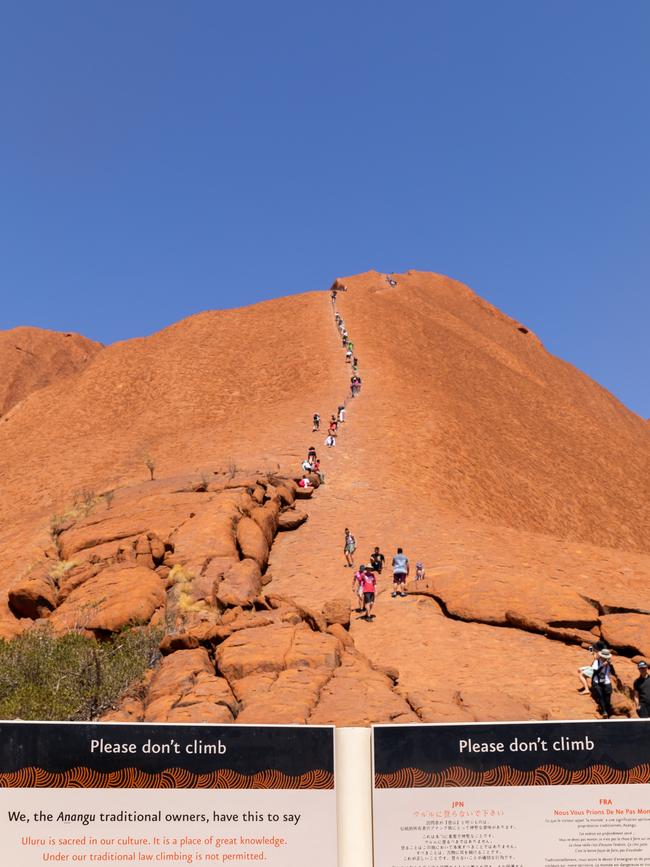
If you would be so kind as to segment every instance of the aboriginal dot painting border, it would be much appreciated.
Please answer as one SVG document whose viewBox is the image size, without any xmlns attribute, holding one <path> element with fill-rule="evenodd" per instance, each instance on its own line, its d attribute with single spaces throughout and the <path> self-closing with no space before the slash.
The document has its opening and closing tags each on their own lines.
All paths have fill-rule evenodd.
<svg viewBox="0 0 650 867">
<path fill-rule="evenodd" d="M 203 774 L 197 774 L 182 768 L 172 768 L 159 772 L 150 773 L 137 768 L 128 768 L 107 772 L 81 767 L 76 767 L 60 772 L 53 772 L 33 767 L 0 774 L 0 788 L 64 788 L 171 789 L 316 789 L 325 790 L 334 788 L 334 778 L 331 772 L 323 770 L 313 770 L 297 776 L 288 775 L 276 770 L 270 769 L 249 775 L 226 769 L 221 769 Z"/>
<path fill-rule="evenodd" d="M 532 770 L 523 770 L 504 765 L 485 771 L 477 771 L 457 766 L 451 767 L 439 772 L 427 772 L 414 768 L 405 768 L 389 774 L 375 773 L 375 788 L 421 788 L 509 786 L 530 786 L 620 784 L 650 784 L 650 763 L 643 763 L 628 769 L 617 769 L 604 764 L 595 764 L 580 770 L 572 770 L 553 764 L 546 764 Z"/>
</svg>

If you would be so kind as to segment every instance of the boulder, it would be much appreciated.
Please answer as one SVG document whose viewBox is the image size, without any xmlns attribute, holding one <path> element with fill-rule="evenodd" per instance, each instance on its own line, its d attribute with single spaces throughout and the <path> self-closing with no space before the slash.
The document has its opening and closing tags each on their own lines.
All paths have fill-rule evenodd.
<svg viewBox="0 0 650 867">
<path fill-rule="evenodd" d="M 291 531 L 296 529 L 308 520 L 308 514 L 296 508 L 295 508 L 293 509 L 289 509 L 281 513 L 278 520 L 278 531 Z"/>
<path fill-rule="evenodd" d="M 10 609 L 16 616 L 29 618 L 33 620 L 42 617 L 47 617 L 55 608 L 57 604 L 57 591 L 54 582 L 42 568 L 41 570 L 29 574 L 15 583 L 8 591 L 8 600 Z"/>
<path fill-rule="evenodd" d="M 164 606 L 166 597 L 163 583 L 154 571 L 138 565 L 124 567 L 117 564 L 101 571 L 73 590 L 49 619 L 55 631 L 60 633 L 73 629 L 83 629 L 96 632 L 115 632 L 131 624 L 148 623 L 156 612 Z"/>
<path fill-rule="evenodd" d="M 339 624 L 346 628 L 349 628 L 351 615 L 349 599 L 342 597 L 338 597 L 325 603 L 322 610 L 325 620 L 328 625 L 335 624 Z"/>
<path fill-rule="evenodd" d="M 217 602 L 226 607 L 243 606 L 251 605 L 259 595 L 262 586 L 260 565 L 253 559 L 247 558 L 231 566 L 224 574 L 223 580 L 214 585 L 214 592 Z"/>
<path fill-rule="evenodd" d="M 284 483 L 279 483 L 274 486 L 275 493 L 284 506 L 291 506 L 295 500 L 295 496 L 297 493 L 289 484 L 282 482 Z"/>
<path fill-rule="evenodd" d="M 135 559 L 137 564 L 153 570 L 155 567 L 154 559 L 152 555 L 151 545 L 150 541 L 146 535 L 142 535 L 137 538 L 134 545 Z"/>
<path fill-rule="evenodd" d="M 172 541 L 174 546 L 173 563 L 185 564 L 196 559 L 199 552 L 203 561 L 212 558 L 237 558 L 237 549 L 235 540 L 234 525 L 238 512 L 234 505 L 228 503 L 218 510 L 207 509 L 189 519 L 173 534 Z"/>
<path fill-rule="evenodd" d="M 260 527 L 269 546 L 271 546 L 274 538 L 278 529 L 279 507 L 277 501 L 269 501 L 266 505 L 251 510 L 250 516 L 255 523 Z"/>
<path fill-rule="evenodd" d="M 237 525 L 236 535 L 237 543 L 244 558 L 251 558 L 257 562 L 262 571 L 267 567 L 270 548 L 262 531 L 256 522 L 248 517 L 242 517 Z"/>
</svg>

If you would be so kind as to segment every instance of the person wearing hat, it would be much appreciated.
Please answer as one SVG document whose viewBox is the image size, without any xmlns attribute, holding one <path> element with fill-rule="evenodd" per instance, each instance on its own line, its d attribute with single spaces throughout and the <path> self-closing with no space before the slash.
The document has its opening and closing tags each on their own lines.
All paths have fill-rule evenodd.
<svg viewBox="0 0 650 867">
<path fill-rule="evenodd" d="M 637 713 L 640 718 L 650 718 L 650 676 L 648 676 L 648 664 L 644 661 L 640 661 L 637 666 L 639 671 L 639 676 L 634 682 L 633 687 Z"/>
<path fill-rule="evenodd" d="M 617 677 L 612 661 L 612 652 L 607 648 L 602 648 L 598 653 L 592 664 L 592 676 L 591 685 L 592 693 L 598 704 L 600 713 L 603 718 L 609 718 L 612 714 L 611 698 L 612 692 L 612 677 Z"/>
</svg>

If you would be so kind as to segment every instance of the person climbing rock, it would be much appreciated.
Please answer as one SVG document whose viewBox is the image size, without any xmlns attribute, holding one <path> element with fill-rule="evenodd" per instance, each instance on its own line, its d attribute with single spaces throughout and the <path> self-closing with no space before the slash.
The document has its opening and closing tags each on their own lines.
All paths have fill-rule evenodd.
<svg viewBox="0 0 650 867">
<path fill-rule="evenodd" d="M 302 462 L 301 467 L 301 469 L 306 473 L 308 473 L 312 471 L 313 467 L 313 465 L 311 461 L 307 458 Z"/>
<path fill-rule="evenodd" d="M 421 581 L 425 579 L 425 573 L 424 564 L 421 562 L 417 562 L 416 564 L 415 581 Z"/>
<path fill-rule="evenodd" d="M 333 448 L 336 444 L 336 437 L 329 433 L 325 441 L 324 440 L 325 444 L 328 448 Z"/>
<path fill-rule="evenodd" d="M 589 665 L 580 667 L 578 670 L 578 676 L 581 686 L 578 691 L 581 695 L 589 695 L 591 687 L 591 679 L 593 675 L 593 660 L 596 659 L 601 648 L 597 648 L 592 645 L 590 645 L 588 649 L 591 654 L 591 661 Z"/>
<path fill-rule="evenodd" d="M 303 488 L 308 488 L 312 487 L 312 484 L 306 472 L 298 483 L 299 487 Z"/>
<path fill-rule="evenodd" d="M 345 415 L 346 409 L 344 405 L 340 405 L 337 412 L 338 420 L 339 423 L 344 423 L 345 421 Z"/>
<path fill-rule="evenodd" d="M 375 546 L 374 550 L 370 556 L 370 564 L 375 572 L 380 575 L 382 571 L 385 564 L 385 556 L 380 551 L 379 547 Z"/>
<path fill-rule="evenodd" d="M 352 371 L 356 373 L 358 369 L 358 359 L 355 355 L 352 360 Z"/>
<path fill-rule="evenodd" d="M 346 561 L 346 565 L 352 568 L 354 564 L 354 553 L 356 549 L 356 539 L 350 531 L 349 528 L 345 528 L 344 534 L 344 554 Z"/>
<path fill-rule="evenodd" d="M 317 458 L 317 454 L 316 450 L 314 446 L 310 446 L 308 450 L 307 459 L 312 466 L 313 462 L 318 459 Z"/>
<path fill-rule="evenodd" d="M 610 650 L 607 648 L 600 650 L 592 665 L 593 672 L 592 676 L 591 687 L 592 693 L 598 704 L 600 714 L 604 718 L 609 718 L 612 714 L 611 696 L 612 694 L 612 678 L 617 677 L 612 661 L 612 654 Z"/>
<path fill-rule="evenodd" d="M 345 357 L 346 363 L 351 363 L 352 359 L 352 352 L 349 348 L 346 350 Z"/>
<path fill-rule="evenodd" d="M 361 564 L 359 568 L 354 575 L 352 585 L 352 590 L 355 595 L 357 604 L 356 613 L 364 613 L 364 596 L 363 585 L 365 569 L 365 565 Z"/>
<path fill-rule="evenodd" d="M 336 304 L 337 294 L 337 290 L 334 288 L 332 288 L 331 293 L 331 300 L 334 307 Z"/>
<path fill-rule="evenodd" d="M 320 425 L 320 416 L 317 412 L 313 414 L 313 423 L 312 432 L 318 432 Z"/>
<path fill-rule="evenodd" d="M 639 718 L 650 718 L 650 676 L 648 676 L 648 666 L 646 662 L 642 660 L 637 664 L 639 675 L 635 680 L 633 686 L 637 714 Z"/>
<path fill-rule="evenodd" d="M 393 598 L 399 595 L 403 597 L 407 596 L 405 588 L 406 580 L 409 573 L 409 562 L 401 547 L 398 547 L 392 561 L 393 573 L 393 591 L 391 595 Z"/>
<path fill-rule="evenodd" d="M 373 620 L 375 616 L 371 613 L 375 602 L 376 586 L 376 577 L 371 567 L 366 566 L 363 574 L 362 585 L 363 592 L 364 612 L 362 619 L 369 621 Z"/>
<path fill-rule="evenodd" d="M 311 471 L 317 475 L 321 484 L 325 484 L 325 477 L 323 473 L 320 468 L 320 462 L 317 458 L 313 464 Z"/>
</svg>

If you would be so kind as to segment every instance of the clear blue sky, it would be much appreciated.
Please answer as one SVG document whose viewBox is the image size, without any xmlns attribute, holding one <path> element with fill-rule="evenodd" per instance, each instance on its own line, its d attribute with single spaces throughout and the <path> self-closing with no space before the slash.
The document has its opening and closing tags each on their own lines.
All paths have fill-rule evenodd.
<svg viewBox="0 0 650 867">
<path fill-rule="evenodd" d="M 81 332 L 104 343 L 151 332 L 201 309 L 240 305 L 328 285 L 334 276 L 368 270 L 427 269 L 455 276 L 537 332 L 550 350 L 584 369 L 640 414 L 649 417 L 650 315 L 650 3 L 567 0 L 461 0 L 292 2 L 197 0 L 25 1 L 3 4 L 0 32 L 0 328 L 26 324 Z"/>
</svg>

